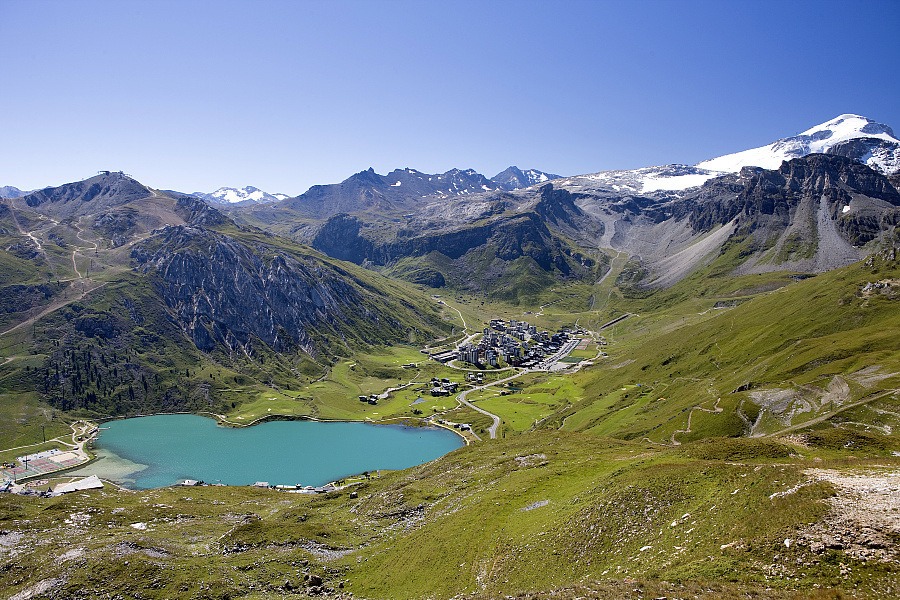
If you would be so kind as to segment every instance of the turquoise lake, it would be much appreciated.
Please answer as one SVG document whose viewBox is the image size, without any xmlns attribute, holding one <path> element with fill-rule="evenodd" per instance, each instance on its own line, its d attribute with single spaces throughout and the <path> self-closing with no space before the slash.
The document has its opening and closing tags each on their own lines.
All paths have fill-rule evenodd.
<svg viewBox="0 0 900 600">
<path fill-rule="evenodd" d="M 249 485 L 259 480 L 271 484 L 318 486 L 350 475 L 383 469 L 403 469 L 430 461 L 464 445 L 462 438 L 447 430 L 349 422 L 276 421 L 238 429 L 219 426 L 213 419 L 192 415 L 162 415 L 127 419 L 105 423 L 95 446 L 100 459 L 82 468 L 81 473 L 94 473 L 133 489 L 143 489 L 173 485 L 186 478 L 231 485 Z"/>
</svg>

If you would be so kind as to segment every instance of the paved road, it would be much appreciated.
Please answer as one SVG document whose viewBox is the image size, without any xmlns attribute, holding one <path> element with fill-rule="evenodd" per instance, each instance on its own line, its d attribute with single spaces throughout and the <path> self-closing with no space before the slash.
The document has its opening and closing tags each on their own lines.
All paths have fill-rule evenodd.
<svg viewBox="0 0 900 600">
<path fill-rule="evenodd" d="M 492 418 L 493 422 L 488 431 L 490 439 L 496 439 L 496 433 L 501 421 L 499 416 L 493 414 L 478 407 L 466 400 L 466 395 L 471 392 L 485 389 L 514 379 L 529 371 L 525 370 L 503 380 L 480 386 L 462 392 L 457 396 L 457 400 L 469 407 Z"/>
<path fill-rule="evenodd" d="M 550 371 L 558 359 L 568 355 L 578 344 L 581 339 L 575 339 L 570 341 L 555 354 L 541 362 L 536 368 L 530 368 L 524 369 L 509 377 L 484 385 L 475 387 L 469 390 L 461 392 L 457 397 L 460 402 L 473 409 L 492 418 L 493 423 L 488 429 L 490 439 L 496 439 L 496 433 L 501 421 L 500 417 L 478 407 L 466 400 L 466 395 L 471 392 L 486 389 L 515 379 L 523 375 L 535 372 L 546 371 Z"/>
</svg>

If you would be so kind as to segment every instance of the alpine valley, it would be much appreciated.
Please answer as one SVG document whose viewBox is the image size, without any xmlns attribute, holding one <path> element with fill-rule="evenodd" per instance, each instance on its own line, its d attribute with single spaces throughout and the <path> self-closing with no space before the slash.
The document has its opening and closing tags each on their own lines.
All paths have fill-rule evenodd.
<svg viewBox="0 0 900 600">
<path fill-rule="evenodd" d="M 59 477 L 0 495 L 0 587 L 11 598 L 267 598 L 322 596 L 338 598 L 888 598 L 900 591 L 900 457 L 900 143 L 889 126 L 847 113 L 795 136 L 690 166 L 677 164 L 567 176 L 511 167 L 490 179 L 470 169 L 428 174 L 407 167 L 382 175 L 370 168 L 291 198 L 250 187 L 192 194 L 152 188 L 118 171 L 32 192 L 0 187 L 0 454 L 7 465 L 23 454 L 70 447 L 102 421 L 127 416 L 189 411 L 236 427 L 274 419 L 342 419 L 450 427 L 466 438 L 466 446 L 420 467 L 351 478 L 321 494 L 207 485 L 133 492 L 115 486 L 60 496 L 35 494 L 59 483 Z"/>
</svg>

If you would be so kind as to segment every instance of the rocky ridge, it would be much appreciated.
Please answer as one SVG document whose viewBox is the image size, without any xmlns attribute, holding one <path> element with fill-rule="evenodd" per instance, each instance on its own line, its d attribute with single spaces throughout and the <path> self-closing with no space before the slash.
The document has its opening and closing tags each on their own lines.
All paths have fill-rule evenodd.
<svg viewBox="0 0 900 600">
<path fill-rule="evenodd" d="M 532 243 L 574 247 L 578 255 L 598 257 L 598 250 L 628 253 L 638 265 L 631 285 L 669 287 L 730 249 L 741 245 L 739 263 L 732 267 L 734 275 L 787 269 L 813 274 L 858 261 L 874 245 L 895 240 L 898 225 L 896 175 L 887 176 L 900 146 L 889 127 L 855 115 L 843 115 L 796 136 L 756 149 L 690 166 L 677 164 L 552 179 L 539 186 L 527 185 L 550 175 L 511 167 L 488 182 L 472 171 L 455 171 L 433 177 L 411 169 L 397 170 L 384 177 L 368 169 L 335 186 L 317 186 L 302 196 L 280 203 L 277 210 L 252 212 L 257 224 L 310 244 L 329 255 L 380 270 L 407 259 L 416 264 L 391 271 L 395 274 L 415 273 L 413 281 L 451 281 L 448 270 L 462 268 L 467 278 L 474 274 L 455 262 L 464 255 L 469 265 L 474 254 L 504 256 L 496 235 L 500 224 L 530 213 L 538 216 L 530 225 L 540 232 Z M 547 187 L 568 194 L 572 201 L 566 217 L 537 211 Z M 571 271 L 541 268 L 545 277 L 568 279 Z M 507 230 L 523 236 L 518 228 Z"/>
<path fill-rule="evenodd" d="M 99 175 L 81 181 L 43 189 L 28 194 L 19 201 L 27 206 L 51 217 L 64 218 L 82 216 L 96 213 L 118 207 L 137 200 L 155 195 L 153 191 L 123 173 L 104 172 Z"/>
<path fill-rule="evenodd" d="M 159 295 L 173 312 L 185 333 L 200 350 L 210 351 L 218 345 L 250 353 L 255 339 L 278 351 L 298 348 L 313 356 L 318 355 L 324 347 L 354 339 L 364 343 L 375 343 L 383 337 L 401 338 L 407 329 L 398 316 L 409 310 L 349 272 L 314 255 L 289 252 L 261 241 L 251 244 L 196 224 L 201 220 L 195 217 L 187 225 L 168 227 L 150 239 L 134 246 L 131 256 L 140 271 L 154 278 Z"/>
<path fill-rule="evenodd" d="M 496 192 L 485 196 L 478 202 L 434 202 L 389 238 L 382 237 L 383 230 L 354 216 L 343 213 L 331 217 L 321 227 L 311 243 L 313 247 L 331 256 L 373 267 L 388 267 L 401 260 L 417 259 L 414 266 L 393 272 L 414 282 L 440 287 L 449 281 L 455 286 L 462 285 L 490 293 L 492 280 L 501 276 L 515 261 L 524 260 L 540 273 L 553 277 L 582 277 L 594 272 L 595 261 L 585 252 L 578 252 L 556 232 L 577 230 L 588 219 L 575 204 L 573 196 L 564 190 L 556 190 L 548 183 L 519 206 L 521 199 L 506 192 Z M 440 217 L 446 212 L 456 214 L 444 220 Z M 516 281 L 504 285 L 519 286 Z M 458 204 L 469 209 L 468 215 Z"/>
</svg>

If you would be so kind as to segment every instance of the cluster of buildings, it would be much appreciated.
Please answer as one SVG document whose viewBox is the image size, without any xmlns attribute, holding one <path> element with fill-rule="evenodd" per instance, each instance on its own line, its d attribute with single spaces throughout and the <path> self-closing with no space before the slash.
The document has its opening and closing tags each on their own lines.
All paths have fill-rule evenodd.
<svg viewBox="0 0 900 600">
<path fill-rule="evenodd" d="M 433 397 L 448 396 L 457 391 L 459 384 L 455 382 L 451 382 L 449 379 L 445 378 L 442 379 L 432 378 L 431 383 L 431 388 L 430 392 Z"/>
<path fill-rule="evenodd" d="M 527 322 L 514 319 L 507 321 L 500 319 L 491 319 L 490 327 L 484 328 L 482 337 L 478 344 L 467 344 L 459 347 L 454 358 L 457 360 L 475 365 L 487 365 L 496 367 L 501 359 L 509 366 L 528 366 L 538 363 L 546 356 L 555 353 L 569 338 L 570 332 L 563 330 L 552 334 L 546 331 L 539 332 L 535 326 Z"/>
</svg>

